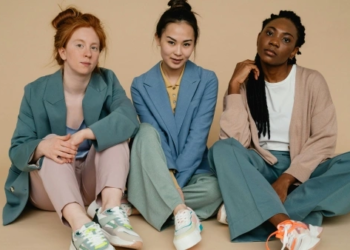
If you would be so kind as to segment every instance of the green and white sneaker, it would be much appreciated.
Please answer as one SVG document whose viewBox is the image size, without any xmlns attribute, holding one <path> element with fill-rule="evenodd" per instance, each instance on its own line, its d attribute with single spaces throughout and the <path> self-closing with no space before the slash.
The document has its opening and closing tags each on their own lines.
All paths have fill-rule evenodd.
<svg viewBox="0 0 350 250">
<path fill-rule="evenodd" d="M 126 248 L 139 249 L 144 245 L 141 238 L 138 234 L 133 231 L 133 229 L 125 212 L 122 208 L 118 207 L 113 207 L 115 208 L 107 209 L 101 213 L 101 208 L 97 209 L 94 219 L 94 221 L 100 225 L 105 236 L 113 246 L 124 247 Z"/>
<path fill-rule="evenodd" d="M 99 225 L 93 222 L 89 222 L 84 225 L 78 230 L 74 232 L 73 231 L 71 244 L 69 250 L 114 250 L 114 248 L 108 241 L 104 235 Z"/>
</svg>

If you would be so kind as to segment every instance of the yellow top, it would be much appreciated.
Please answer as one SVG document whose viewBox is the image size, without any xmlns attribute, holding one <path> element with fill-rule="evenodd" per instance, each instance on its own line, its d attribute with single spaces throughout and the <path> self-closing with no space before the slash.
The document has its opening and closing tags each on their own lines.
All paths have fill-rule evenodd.
<svg viewBox="0 0 350 250">
<path fill-rule="evenodd" d="M 172 85 L 168 79 L 165 75 L 161 67 L 162 63 L 160 65 L 161 73 L 163 77 L 168 95 L 170 103 L 173 113 L 175 113 L 176 103 L 178 98 L 179 88 L 184 71 L 184 67 L 185 68 L 184 66 L 180 76 L 175 84 L 176 85 Z"/>
</svg>

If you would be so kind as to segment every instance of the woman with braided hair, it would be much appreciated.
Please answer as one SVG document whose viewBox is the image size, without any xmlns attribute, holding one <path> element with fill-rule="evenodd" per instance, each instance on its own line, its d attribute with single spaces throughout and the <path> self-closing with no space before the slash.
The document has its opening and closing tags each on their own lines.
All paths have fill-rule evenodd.
<svg viewBox="0 0 350 250">
<path fill-rule="evenodd" d="M 218 221 L 229 225 L 231 241 L 261 241 L 266 239 L 268 235 L 275 235 L 283 244 L 283 248 L 303 250 L 312 249 L 320 241 L 321 225 L 323 216 L 333 216 L 347 213 L 350 209 L 350 199 L 342 199 L 350 193 L 350 152 L 334 157 L 334 151 L 336 146 L 337 128 L 335 109 L 325 80 L 319 72 L 296 65 L 296 57 L 305 41 L 305 29 L 299 17 L 293 11 L 281 11 L 278 15 L 272 14 L 270 18 L 263 21 L 262 29 L 257 38 L 257 54 L 255 60 L 246 60 L 237 64 L 229 84 L 227 94 L 224 100 L 224 109 L 220 121 L 220 140 L 209 150 L 209 163 L 216 172 L 224 202 L 218 213 Z"/>
</svg>

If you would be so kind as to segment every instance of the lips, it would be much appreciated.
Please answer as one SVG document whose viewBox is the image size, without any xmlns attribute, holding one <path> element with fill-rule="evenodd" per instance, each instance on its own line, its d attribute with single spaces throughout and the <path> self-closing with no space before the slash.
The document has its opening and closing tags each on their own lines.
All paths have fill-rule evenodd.
<svg viewBox="0 0 350 250">
<path fill-rule="evenodd" d="M 268 49 L 265 49 L 264 51 L 266 55 L 271 56 L 276 56 L 276 52 L 272 50 Z"/>
<path fill-rule="evenodd" d="M 81 62 L 82 64 L 88 66 L 92 64 L 88 62 Z"/>
<path fill-rule="evenodd" d="M 172 62 L 176 64 L 177 64 L 181 63 L 182 59 L 179 59 L 171 58 Z"/>
</svg>

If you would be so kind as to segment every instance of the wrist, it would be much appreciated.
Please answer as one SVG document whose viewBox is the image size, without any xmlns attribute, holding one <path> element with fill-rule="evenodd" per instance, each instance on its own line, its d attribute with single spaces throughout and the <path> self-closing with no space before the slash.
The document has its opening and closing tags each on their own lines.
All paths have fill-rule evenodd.
<svg viewBox="0 0 350 250">
<path fill-rule="evenodd" d="M 90 128 L 85 128 L 83 131 L 83 135 L 84 139 L 87 139 L 94 140 L 95 138 L 94 134 Z"/>
<path fill-rule="evenodd" d="M 236 81 L 231 79 L 230 83 L 229 84 L 228 90 L 228 94 L 240 94 L 240 86 L 241 84 Z"/>
</svg>

